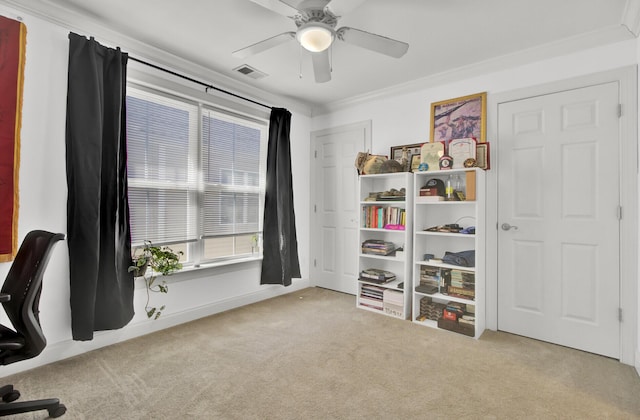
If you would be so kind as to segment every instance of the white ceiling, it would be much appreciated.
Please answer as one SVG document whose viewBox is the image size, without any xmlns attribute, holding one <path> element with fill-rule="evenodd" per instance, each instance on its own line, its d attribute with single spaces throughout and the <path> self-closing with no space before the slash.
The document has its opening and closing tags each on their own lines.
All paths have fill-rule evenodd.
<svg viewBox="0 0 640 420">
<path fill-rule="evenodd" d="M 294 21 L 247 0 L 3 0 L 8 3 L 75 28 L 87 30 L 102 27 L 136 41 L 136 45 L 146 45 L 150 54 L 157 50 L 172 54 L 240 82 L 242 86 L 254 86 L 270 93 L 294 99 L 317 109 L 426 78 L 435 77 L 491 61 L 498 63 L 515 62 L 528 54 L 539 59 L 541 51 L 557 54 L 567 49 L 585 48 L 631 37 L 637 18 L 638 0 L 368 0 L 339 20 L 338 27 L 349 26 L 407 42 L 410 46 L 407 54 L 398 60 L 338 41 L 332 48 L 333 68 L 331 81 L 321 84 L 315 83 L 310 58 L 294 40 L 254 56 L 241 60 L 231 56 L 233 51 L 286 31 L 296 31 Z M 244 63 L 267 74 L 264 79 L 254 80 L 232 70 Z M 95 36 L 100 42 L 99 33 L 82 33 Z"/>
</svg>

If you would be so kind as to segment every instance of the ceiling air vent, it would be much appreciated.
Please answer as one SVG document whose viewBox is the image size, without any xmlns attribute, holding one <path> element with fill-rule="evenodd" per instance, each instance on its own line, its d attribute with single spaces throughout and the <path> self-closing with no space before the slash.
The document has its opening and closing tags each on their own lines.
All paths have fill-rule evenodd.
<svg viewBox="0 0 640 420">
<path fill-rule="evenodd" d="M 254 79 L 259 79 L 263 78 L 267 76 L 267 74 L 260 71 L 248 65 L 244 64 L 234 69 L 233 70 L 238 72 L 246 76 L 250 77 Z"/>
</svg>

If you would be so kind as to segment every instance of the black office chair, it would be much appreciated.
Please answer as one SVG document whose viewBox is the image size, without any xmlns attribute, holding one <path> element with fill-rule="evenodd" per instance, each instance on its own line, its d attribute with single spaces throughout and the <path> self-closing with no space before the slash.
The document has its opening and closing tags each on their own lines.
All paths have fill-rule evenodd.
<svg viewBox="0 0 640 420">
<path fill-rule="evenodd" d="M 0 365 L 6 365 L 38 356 L 46 346 L 46 341 L 39 322 L 39 301 L 42 288 L 42 278 L 54 245 L 66 236 L 39 230 L 28 233 L 21 245 L 0 292 L 0 301 L 14 329 L 0 324 Z M 0 387 L 0 396 L 4 403 L 0 403 L 0 416 L 42 410 L 47 409 L 50 417 L 60 417 L 66 412 L 66 408 L 57 398 L 17 402 L 12 402 L 20 397 L 20 392 L 14 389 L 12 384 Z"/>
</svg>

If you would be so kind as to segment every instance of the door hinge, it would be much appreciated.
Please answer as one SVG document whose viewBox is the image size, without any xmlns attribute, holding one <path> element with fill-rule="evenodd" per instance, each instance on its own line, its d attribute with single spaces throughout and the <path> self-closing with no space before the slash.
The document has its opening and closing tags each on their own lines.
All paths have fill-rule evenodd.
<svg viewBox="0 0 640 420">
<path fill-rule="evenodd" d="M 314 153 L 314 158 L 317 158 L 317 150 L 315 150 Z"/>
<path fill-rule="evenodd" d="M 314 204 L 314 213 L 317 213 L 317 206 L 318 205 Z"/>
<path fill-rule="evenodd" d="M 317 262 L 315 258 L 314 259 L 313 263 L 314 267 L 317 267 Z"/>
<path fill-rule="evenodd" d="M 618 220 L 622 220 L 622 206 L 618 206 L 617 209 L 617 214 Z"/>
<path fill-rule="evenodd" d="M 619 322 L 622 322 L 623 318 L 622 312 L 622 308 L 618 308 L 618 318 Z"/>
<path fill-rule="evenodd" d="M 621 116 L 622 118 L 623 112 L 623 108 L 622 104 L 618 104 L 618 108 L 617 110 L 619 119 Z"/>
</svg>

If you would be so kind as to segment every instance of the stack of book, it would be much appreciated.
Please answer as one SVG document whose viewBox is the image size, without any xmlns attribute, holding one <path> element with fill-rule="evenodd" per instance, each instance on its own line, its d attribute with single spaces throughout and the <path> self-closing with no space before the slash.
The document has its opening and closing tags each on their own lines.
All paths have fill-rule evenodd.
<svg viewBox="0 0 640 420">
<path fill-rule="evenodd" d="M 402 292 L 396 290 L 390 289 L 386 289 L 383 293 L 383 305 L 385 313 L 399 318 L 403 317 L 404 296 Z"/>
<path fill-rule="evenodd" d="M 426 266 L 422 266 L 420 270 L 420 284 L 416 287 L 416 291 L 423 293 L 430 294 L 434 294 L 438 292 L 439 287 L 441 280 L 440 273 L 440 269 L 436 267 Z"/>
<path fill-rule="evenodd" d="M 365 206 L 362 211 L 362 223 L 364 228 L 384 228 L 387 226 L 406 226 L 406 212 L 404 208 L 397 207 L 377 206 Z M 395 229 L 400 230 L 400 227 Z"/>
<path fill-rule="evenodd" d="M 446 306 L 445 304 L 437 302 L 433 302 L 432 298 L 426 296 L 420 299 L 420 313 L 416 320 L 420 320 L 418 321 L 431 320 L 436 321 L 442 317 L 443 311 Z"/>
<path fill-rule="evenodd" d="M 453 269 L 450 272 L 450 283 L 448 287 L 448 294 L 451 296 L 459 297 L 464 299 L 475 300 L 475 277 L 474 273 Z"/>
<path fill-rule="evenodd" d="M 380 269 L 374 268 L 368 268 L 361 271 L 359 277 L 360 280 L 364 281 L 378 284 L 382 284 L 387 283 L 396 279 L 396 275 L 392 272 Z"/>
<path fill-rule="evenodd" d="M 460 324 L 464 324 L 469 325 L 475 327 L 475 316 L 474 316 L 470 314 L 464 314 L 461 318 L 457 319 Z"/>
<path fill-rule="evenodd" d="M 372 254 L 385 256 L 389 255 L 394 254 L 397 248 L 392 242 L 388 242 L 383 240 L 374 239 L 370 239 L 362 242 L 362 254 Z"/>
<path fill-rule="evenodd" d="M 374 285 L 362 284 L 359 299 L 359 303 L 360 305 L 368 307 L 382 311 L 384 306 L 383 301 L 383 294 L 385 289 Z"/>
</svg>

